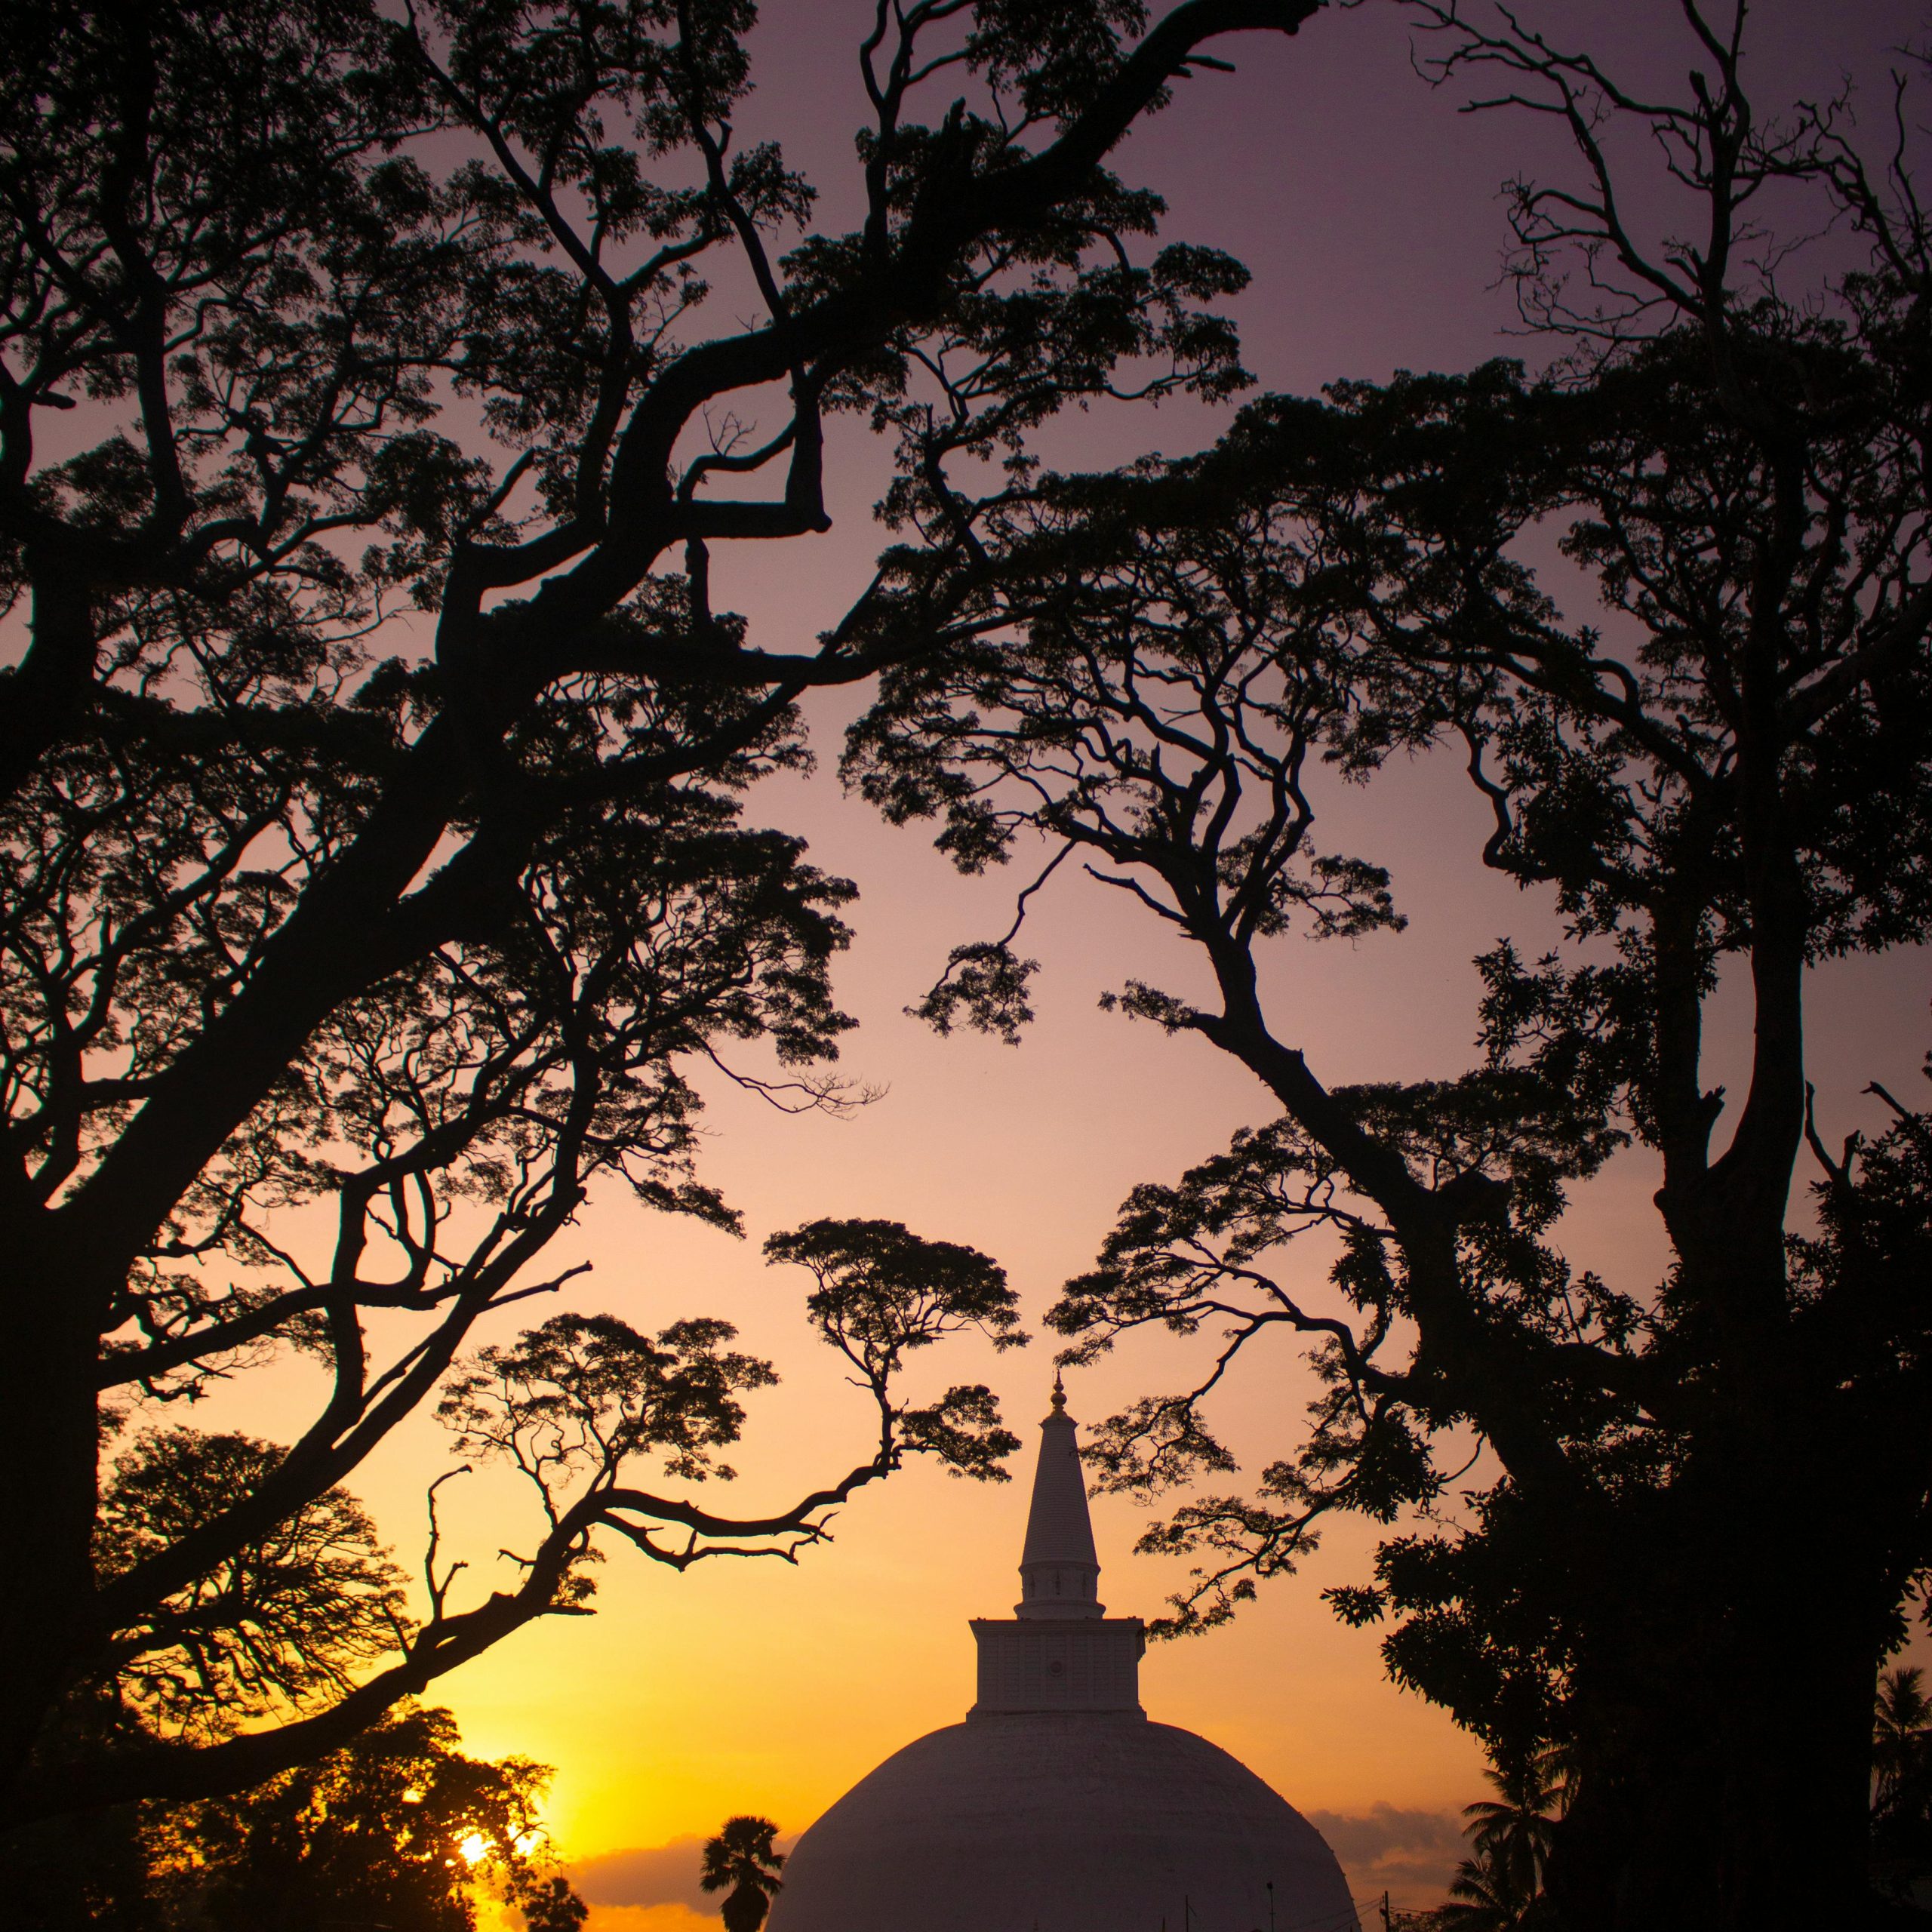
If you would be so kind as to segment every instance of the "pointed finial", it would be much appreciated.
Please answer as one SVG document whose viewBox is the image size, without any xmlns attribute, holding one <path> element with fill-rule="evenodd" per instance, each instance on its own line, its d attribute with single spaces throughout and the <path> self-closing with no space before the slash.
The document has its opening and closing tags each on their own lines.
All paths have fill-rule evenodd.
<svg viewBox="0 0 1932 1932">
<path fill-rule="evenodd" d="M 1098 1572 L 1075 1420 L 1067 1411 L 1063 1378 L 1057 1368 L 1049 1414 L 1041 1420 L 1040 1444 L 1020 1567 L 1023 1601 L 1015 1608 L 1017 1617 L 1099 1617 L 1104 1614 L 1095 1590 Z"/>
</svg>

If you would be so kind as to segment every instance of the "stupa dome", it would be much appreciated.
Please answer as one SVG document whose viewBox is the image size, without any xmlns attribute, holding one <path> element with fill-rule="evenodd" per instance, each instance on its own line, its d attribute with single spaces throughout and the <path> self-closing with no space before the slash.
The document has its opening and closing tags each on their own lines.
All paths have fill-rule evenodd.
<svg viewBox="0 0 1932 1932">
<path fill-rule="evenodd" d="M 928 1734 L 890 1757 L 839 1800 L 803 1836 L 787 1862 L 768 1932 L 1358 1932 L 1358 1923 L 1340 1867 L 1318 1832 L 1260 1778 L 1220 1748 L 1188 1730 L 1148 1721 L 1138 1702 L 1140 1621 L 1103 1617 L 1074 1426 L 1058 1389 L 1044 1432 L 1022 1568 L 1024 1593 L 1013 1620 L 977 1620 L 980 1697 L 965 1721 Z"/>
</svg>

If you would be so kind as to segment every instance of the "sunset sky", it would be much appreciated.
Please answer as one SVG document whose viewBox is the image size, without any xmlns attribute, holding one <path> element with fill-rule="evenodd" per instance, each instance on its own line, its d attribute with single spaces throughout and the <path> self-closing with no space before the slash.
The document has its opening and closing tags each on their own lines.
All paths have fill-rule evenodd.
<svg viewBox="0 0 1932 1932">
<path fill-rule="evenodd" d="M 883 1216 L 986 1250 L 1008 1269 L 1034 1327 L 1064 1278 L 1086 1265 L 1130 1186 L 1173 1174 L 1272 1111 L 1248 1076 L 1210 1050 L 1100 1011 L 1097 996 L 1134 977 L 1186 991 L 1197 970 L 1113 895 L 1066 875 L 1038 901 L 1022 949 L 1043 961 L 1033 1035 L 1017 1050 L 971 1036 L 938 1040 L 904 1014 L 958 943 L 1003 930 L 1017 878 L 961 882 L 916 832 L 892 832 L 836 787 L 837 733 L 857 700 L 829 699 L 814 715 L 823 768 L 755 792 L 748 815 L 808 836 L 815 862 L 858 882 L 855 944 L 838 972 L 841 1002 L 860 1019 L 843 1070 L 886 1091 L 854 1118 L 787 1118 L 714 1078 L 703 1171 L 746 1216 L 747 1240 L 648 1214 L 615 1193 L 595 1198 L 544 1263 L 592 1263 L 571 1298 L 652 1327 L 688 1313 L 724 1315 L 784 1377 L 755 1400 L 737 1483 L 715 1503 L 755 1513 L 864 1457 L 869 1407 L 805 1330 L 798 1278 L 761 1263 L 762 1238 L 815 1215 Z M 962 1713 L 972 1698 L 970 1616 L 1010 1614 L 1035 1435 L 1052 1377 L 1050 1344 L 1011 1354 L 949 1349 L 927 1373 L 993 1383 L 1026 1444 L 1013 1484 L 979 1487 L 920 1467 L 854 1499 L 831 1545 L 801 1564 L 712 1562 L 682 1577 L 614 1551 L 600 1575 L 598 1615 L 529 1629 L 437 1685 L 475 1752 L 524 1753 L 558 1766 L 549 1816 L 596 1908 L 595 1932 L 673 1932 L 698 1922 L 676 1902 L 691 1839 L 748 1810 L 795 1833 L 891 1750 Z M 1552 131 L 1516 115 L 1466 116 L 1411 72 L 1403 20 L 1376 2 L 1320 17 L 1298 37 L 1217 46 L 1240 71 L 1198 77 L 1116 157 L 1122 172 L 1168 197 L 1168 235 L 1231 249 L 1255 275 L 1235 309 L 1260 387 L 1308 392 L 1331 380 L 1527 354 L 1497 278 L 1504 178 L 1567 168 Z M 1344 1523 L 1299 1577 L 1275 1586 L 1231 1628 L 1150 1654 L 1142 1678 L 1149 1715 L 1198 1730 L 1238 1755 L 1330 1832 L 1356 1890 L 1427 1902 L 1454 1856 L 1453 1813 L 1479 1792 L 1480 1754 L 1440 1712 L 1383 1681 L 1374 1633 L 1342 1629 L 1318 1600 L 1324 1586 L 1364 1576 L 1372 1537 Z M 1318 801 L 1327 841 L 1389 864 L 1409 929 L 1354 944 L 1278 942 L 1266 965 L 1275 1025 L 1327 1081 L 1450 1075 L 1469 1063 L 1477 984 L 1469 957 L 1506 931 L 1534 946 L 1554 933 L 1549 907 L 1478 866 L 1487 811 L 1455 767 L 1419 763 Z M 823 191 L 820 225 L 836 230 L 854 202 L 851 136 L 863 106 L 854 54 L 871 0 L 768 0 L 752 45 L 760 88 L 738 125 L 740 143 L 774 136 Z M 769 648 L 803 648 L 863 580 L 875 546 L 879 454 L 860 426 L 842 422 L 832 453 L 832 533 L 717 557 L 715 592 Z M 1877 1118 L 1866 1083 L 1909 1088 L 1928 1042 L 1923 955 L 1835 964 L 1818 976 L 1810 1054 L 1829 1139 Z M 1833 91 L 1843 69 L 1880 85 L 1887 48 L 1925 24 L 1903 0 L 1764 0 L 1751 68 L 1764 104 Z M 1577 1202 L 1559 1236 L 1571 1259 L 1631 1289 L 1654 1283 L 1663 1259 L 1647 1160 L 1623 1158 Z M 1644 83 L 1679 90 L 1689 57 L 1674 0 L 1530 1 L 1534 18 Z M 1087 466 L 1199 447 L 1226 417 L 1192 406 L 1076 417 L 1046 438 L 1054 461 Z M 1306 1394 L 1287 1349 L 1243 1364 L 1218 1414 L 1251 1469 L 1291 1441 Z M 420 1547 L 423 1486 L 449 1459 L 443 1432 L 425 1417 L 399 1435 L 356 1482 L 406 1562 Z M 1155 1614 L 1175 1574 L 1131 1552 L 1140 1521 L 1131 1504 L 1102 1497 L 1094 1511 L 1110 1614 Z M 1178 1343 L 1148 1340 L 1069 1383 L 1069 1407 L 1084 1423 L 1186 1374 Z M 204 1419 L 285 1438 L 300 1424 L 312 1390 L 298 1367 L 223 1398 Z M 450 1491 L 449 1527 L 475 1557 L 479 1590 L 518 1499 L 480 1476 Z M 1713 1027 L 1714 1082 L 1731 1076 L 1743 1043 L 1721 993 Z M 1289 1265 L 1318 1281 L 1315 1248 Z"/>
</svg>

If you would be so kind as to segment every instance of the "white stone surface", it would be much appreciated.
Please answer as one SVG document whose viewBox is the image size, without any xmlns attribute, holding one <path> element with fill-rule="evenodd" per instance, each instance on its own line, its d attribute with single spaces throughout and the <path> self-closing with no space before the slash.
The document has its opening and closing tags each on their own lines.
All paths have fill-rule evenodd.
<svg viewBox="0 0 1932 1932">
<path fill-rule="evenodd" d="M 804 1835 L 788 1863 L 768 1932 L 1266 1932 L 1272 1879 L 1275 1932 L 1355 1932 L 1358 1923 L 1341 1870 L 1320 1834 L 1265 1783 L 1226 1752 L 1192 1733 L 1131 1715 L 1097 1712 L 986 1715 L 930 1734 L 894 1755 L 842 1798 Z"/>
</svg>

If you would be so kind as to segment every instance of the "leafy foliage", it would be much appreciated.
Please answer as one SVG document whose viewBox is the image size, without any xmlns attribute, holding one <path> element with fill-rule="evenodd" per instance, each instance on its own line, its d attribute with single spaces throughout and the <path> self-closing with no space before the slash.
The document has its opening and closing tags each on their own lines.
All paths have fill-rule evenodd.
<svg viewBox="0 0 1932 1932">
<path fill-rule="evenodd" d="M 1549 1921 L 1549 1913 L 1542 1903 L 1542 1876 L 1549 1855 L 1555 1823 L 1567 1799 L 1566 1768 L 1558 1753 L 1546 1749 L 1534 1755 L 1509 1757 L 1484 1774 L 1497 1795 L 1463 1807 L 1472 1854 L 1460 1863 L 1449 1887 L 1451 1902 L 1438 1915 L 1440 1924 L 1466 1932 L 1514 1932 Z"/>
<path fill-rule="evenodd" d="M 1875 1709 L 1873 1812 L 1878 1820 L 1915 1809 L 1923 1811 L 1932 1742 L 1932 1702 L 1923 1690 L 1923 1667 L 1906 1665 L 1882 1674 Z"/>
<path fill-rule="evenodd" d="M 1106 476 L 1038 475 L 947 506 L 989 558 L 971 626 L 882 676 L 879 700 L 848 737 L 848 779 L 893 823 L 927 820 L 962 871 L 1042 854 L 1018 911 L 1069 856 L 1190 943 L 1201 972 L 1192 997 L 1130 980 L 1107 1003 L 1232 1055 L 1281 1112 L 1174 1183 L 1135 1189 L 1099 1258 L 1048 1315 L 1081 1361 L 1149 1327 L 1208 1342 L 1198 1375 L 1114 1417 L 1098 1446 L 1109 1480 L 1145 1496 L 1232 1472 L 1211 1409 L 1234 1358 L 1292 1337 L 1315 1382 L 1310 1420 L 1244 1494 L 1186 1493 L 1145 1543 L 1198 1562 L 1165 1629 L 1212 1625 L 1307 1550 L 1337 1508 L 1390 1524 L 1372 1580 L 1334 1593 L 1346 1618 L 1384 1623 L 1389 1666 L 1507 1756 L 1561 1745 L 1575 1764 L 1574 1801 L 1552 1835 L 1548 1910 L 1578 1928 L 1827 1918 L 1863 1881 L 1866 1684 L 1927 1573 L 1925 1115 L 1899 1103 L 1882 1137 L 1825 1149 L 1805 1079 L 1806 972 L 1819 961 L 1932 937 L 1932 587 L 1924 352 L 1932 248 L 1903 164 L 1875 181 L 1829 109 L 1766 122 L 1743 92 L 1739 40 L 1684 9 L 1702 66 L 1684 104 L 1651 103 L 1510 11 L 1422 5 L 1448 74 L 1506 74 L 1507 102 L 1548 113 L 1576 136 L 1581 185 L 1515 191 L 1527 313 L 1564 334 L 1568 353 L 1537 379 L 1512 362 L 1254 403 L 1212 451 Z M 1327 852 L 1316 838 L 1321 788 L 1427 752 L 1463 764 L 1491 822 L 1482 860 L 1552 906 L 1564 938 L 1534 959 L 1505 937 L 1478 961 L 1478 1064 L 1458 1078 L 1331 1086 L 1264 958 L 1271 941 L 1399 930 L 1392 881 L 1371 855 Z M 1649 1163 L 1672 1264 L 1655 1284 L 1617 1283 L 1573 1263 L 1557 1232 L 1567 1200 L 1618 1153 Z M 1752 276 L 1746 203 L 1773 179 L 1833 205 L 1869 245 L 1859 268 L 1798 300 Z M 1005 938 L 959 948 L 923 1010 L 1011 1035 L 1028 1004 L 1018 918 Z M 1633 229 L 1611 122 L 1650 134 L 1708 217 L 1708 248 Z M 1706 1011 L 1725 975 L 1751 989 L 1754 1049 L 1740 1100 L 1705 1084 Z M 1527 559 L 1540 525 L 1598 605 L 1574 622 Z M 1771 1554 L 1805 1522 L 1807 1666 L 1789 1665 L 1793 1580 Z M 1788 1226 L 1807 1139 L 1821 1177 L 1816 1233 Z M 942 568 L 911 545 L 891 561 L 909 585 Z M 1724 1791 L 1716 1830 L 1695 1825 L 1700 1793 Z"/>
<path fill-rule="evenodd" d="M 9 1833 L 0 1848 L 7 1888 L 0 1919 L 38 1932 L 76 1932 L 94 1924 L 148 1932 L 250 1932 L 266 1924 L 313 1932 L 349 1919 L 364 1918 L 406 1932 L 471 1932 L 483 1900 L 515 1905 L 531 1932 L 577 1932 L 588 1912 L 558 1868 L 538 1816 L 549 1769 L 518 1756 L 491 1762 L 464 1755 L 451 1714 L 405 1702 L 341 1749 L 279 1775 L 248 1795 L 180 1806 L 127 1805 L 83 1821 L 62 1818 Z"/>
<path fill-rule="evenodd" d="M 286 1773 L 244 1799 L 211 1801 L 170 1815 L 158 1837 L 158 1884 L 209 1932 L 236 1932 L 271 1923 L 301 1932 L 346 1918 L 368 1917 L 411 1932 L 471 1932 L 479 1890 L 501 1890 L 520 1903 L 525 1896 L 556 1927 L 582 1924 L 584 1912 L 547 1863 L 537 1806 L 549 1770 L 518 1757 L 490 1763 L 463 1755 L 456 1723 L 448 1711 L 405 1706 L 317 1764 Z"/>
<path fill-rule="evenodd" d="M 189 1739 L 228 1735 L 245 1722 L 346 1692 L 361 1669 L 406 1639 L 410 1628 L 402 1582 L 361 1505 L 339 1487 L 307 1501 L 165 1601 L 148 1623 L 122 1634 L 116 1643 L 112 1690 L 151 1729 Z M 179 1426 L 147 1433 L 119 1457 L 102 1504 L 98 1562 L 105 1576 L 121 1575 L 195 1531 L 269 1478 L 282 1458 L 279 1446 L 242 1435 L 208 1435 Z"/>
<path fill-rule="evenodd" d="M 996 1399 L 984 1385 L 958 1385 L 925 1407 L 888 1409 L 885 1392 L 906 1355 L 969 1327 L 980 1331 L 998 1351 L 1025 1345 L 1014 1297 L 1002 1269 L 976 1249 L 914 1237 L 900 1223 L 820 1220 L 767 1240 L 768 1257 L 806 1266 L 820 1284 L 807 1300 L 808 1312 L 825 1340 L 847 1358 L 888 1414 L 906 1449 L 935 1455 L 952 1474 L 996 1481 L 1009 1479 L 1000 1463 L 1020 1447 L 1018 1438 L 1000 1425 Z"/>
<path fill-rule="evenodd" d="M 737 1332 L 716 1319 L 674 1323 L 652 1343 L 613 1317 L 555 1316 L 510 1346 L 482 1349 L 471 1367 L 449 1383 L 438 1413 L 454 1430 L 458 1454 L 506 1457 L 537 1481 L 566 1477 L 582 1465 L 656 1453 L 668 1473 L 689 1478 L 731 1476 L 711 1452 L 737 1439 L 745 1417 L 739 1393 L 776 1382 L 769 1363 L 718 1349 Z"/>
<path fill-rule="evenodd" d="M 612 1491 L 622 1458 L 646 1448 L 692 1472 L 734 1432 L 746 1374 L 716 1331 L 578 1324 L 485 1343 L 493 1315 L 571 1277 L 537 1265 L 599 1184 L 734 1229 L 692 1164 L 700 1074 L 740 1080 L 786 1107 L 850 1103 L 828 1068 L 846 1026 L 829 985 L 851 889 L 742 816 L 746 788 L 806 758 L 795 704 L 809 688 L 863 680 L 959 608 L 981 565 L 969 532 L 916 586 L 885 573 L 805 651 L 765 648 L 712 598 L 713 546 L 821 531 L 825 440 L 848 415 L 889 438 L 891 518 L 928 528 L 953 460 L 1027 466 L 1032 432 L 1065 404 L 1140 394 L 1228 395 L 1244 380 L 1219 300 L 1242 280 L 1226 257 L 1154 238 L 1159 198 L 1109 173 L 1106 157 L 1206 44 L 1235 29 L 1294 31 L 1318 0 L 1198 0 L 1150 23 L 1138 9 L 921 3 L 885 12 L 865 42 L 859 228 L 815 229 L 815 189 L 752 130 L 749 0 L 377 5 L 361 0 L 100 8 L 60 0 L 11 18 L 0 115 L 0 599 L 26 620 L 25 651 L 0 676 L 0 1226 L 18 1269 L 0 1386 L 0 1457 L 42 1472 L 0 1504 L 7 1568 L 36 1583 L 0 1600 L 0 1759 L 17 1812 L 222 1791 L 306 1761 L 530 1618 L 574 1607 L 597 1507 L 573 1489 L 516 1589 L 460 1605 L 440 1552 L 410 1626 L 374 1568 L 352 1592 L 368 1619 L 325 1686 L 266 1636 L 216 1630 L 239 1570 L 265 1580 L 278 1540 L 321 1534 L 343 1483 L 471 1351 L 497 1375 L 496 1444 L 562 1431 L 540 1472 Z M 328 1392 L 282 1451 L 256 1450 L 227 1496 L 183 1491 L 131 1543 L 96 1509 L 117 1481 L 98 1410 L 192 1399 L 295 1350 L 320 1362 Z M 969 1389 L 918 1412 L 891 1398 L 874 1475 L 909 1441 L 990 1473 L 1000 1438 L 989 1397 Z M 137 1654 L 158 1676 L 139 1696 L 175 1748 L 94 1755 L 74 1708 Z M 645 1491 L 703 1549 L 790 1548 L 858 1475 L 747 1527 Z M 287 1725 L 215 1735 L 208 1686 L 241 1681 L 315 1707 Z M 165 1433 L 122 1453 L 128 1485 L 160 1485 Z M 385 1617 L 400 1648 L 371 1675 L 349 1660 Z M 705 306 L 718 273 L 750 291 L 730 320 Z M 927 111 L 956 73 L 978 106 Z M 186 1614 L 193 1643 L 171 1653 L 159 1633 Z"/>
<path fill-rule="evenodd" d="M 1906 1900 L 1932 1870 L 1932 1709 L 1923 1688 L 1923 1670 L 1918 1666 L 1902 1666 L 1881 1674 L 1875 1706 L 1872 1737 L 1872 1867 L 1874 1889 L 1896 1900 Z"/>
<path fill-rule="evenodd" d="M 715 1318 L 680 1321 L 650 1339 L 615 1316 L 555 1315 L 511 1346 L 483 1347 L 451 1378 L 438 1409 L 460 1454 L 512 1467 L 533 1490 L 542 1511 L 543 1540 L 525 1569 L 543 1574 L 552 1609 L 581 1611 L 594 1593 L 595 1531 L 612 1529 L 652 1559 L 681 1570 L 712 1555 L 773 1555 L 789 1560 L 826 1536 L 829 1511 L 858 1488 L 900 1466 L 906 1454 L 932 1454 L 954 1474 L 1005 1481 L 1001 1461 L 1019 1446 L 983 1385 L 955 1386 L 929 1406 L 907 1406 L 897 1387 L 906 1354 L 973 1326 L 1004 1347 L 1024 1343 L 1003 1271 L 976 1250 L 915 1236 L 899 1223 L 820 1220 L 767 1240 L 769 1259 L 806 1264 L 820 1280 L 806 1312 L 823 1337 L 862 1371 L 879 1420 L 877 1454 L 835 1484 L 770 1518 L 729 1519 L 638 1484 L 654 1462 L 657 1475 L 688 1482 L 734 1477 L 715 1452 L 738 1441 L 746 1414 L 739 1396 L 777 1382 L 770 1363 L 726 1348 L 737 1331 Z M 440 1571 L 433 1546 L 426 1574 L 438 1618 L 462 1564 Z M 666 1543 L 658 1532 L 666 1525 L 684 1531 L 682 1540 Z"/>
</svg>

